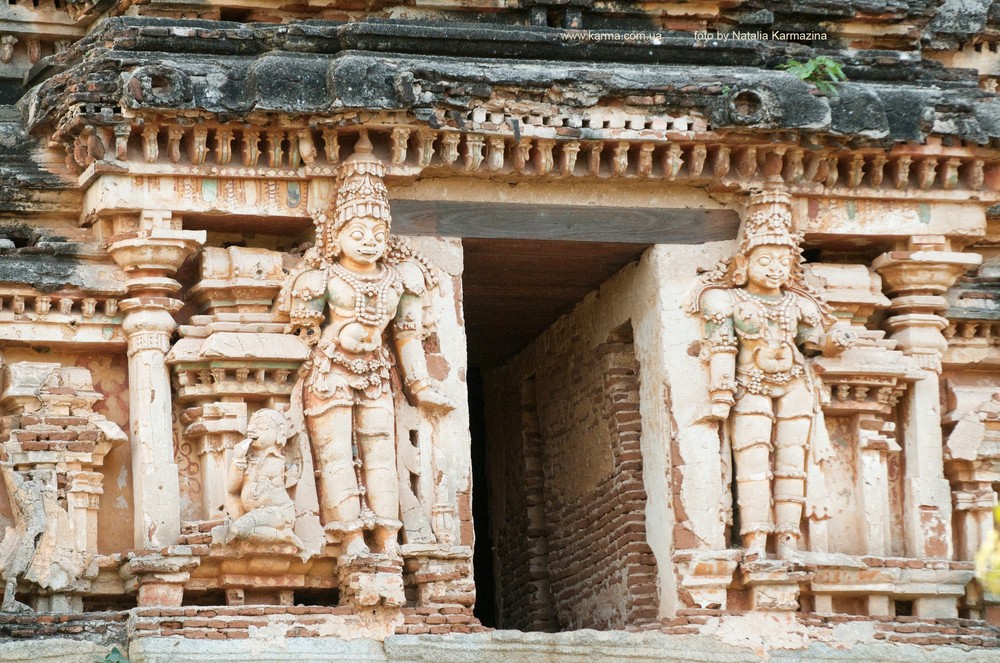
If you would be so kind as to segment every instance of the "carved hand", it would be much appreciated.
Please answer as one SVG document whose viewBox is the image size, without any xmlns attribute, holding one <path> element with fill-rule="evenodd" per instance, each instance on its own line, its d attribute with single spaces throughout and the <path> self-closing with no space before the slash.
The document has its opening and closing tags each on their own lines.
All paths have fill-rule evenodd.
<svg viewBox="0 0 1000 663">
<path fill-rule="evenodd" d="M 708 414 L 708 418 L 713 420 L 722 421 L 727 420 L 730 414 L 731 406 L 729 403 L 723 402 L 713 402 Z"/>
<path fill-rule="evenodd" d="M 432 385 L 428 385 L 414 393 L 414 397 L 419 405 L 435 410 L 450 411 L 456 408 L 455 403 L 437 387 Z"/>
<path fill-rule="evenodd" d="M 853 346 L 856 342 L 858 338 L 855 332 L 847 328 L 839 326 L 835 326 L 827 333 L 824 350 L 824 354 L 831 356 L 836 356 L 840 354 L 845 350 Z"/>
<path fill-rule="evenodd" d="M 727 420 L 732 406 L 728 403 L 722 402 L 714 402 L 709 405 L 704 405 L 700 406 L 696 409 L 694 418 L 692 423 L 697 424 L 716 422 L 723 422 Z"/>
<path fill-rule="evenodd" d="M 296 321 L 294 320 L 285 326 L 284 333 L 288 334 L 293 333 L 299 336 L 301 340 L 310 346 L 316 345 L 320 338 L 319 330 L 317 326 L 310 321 Z"/>
</svg>

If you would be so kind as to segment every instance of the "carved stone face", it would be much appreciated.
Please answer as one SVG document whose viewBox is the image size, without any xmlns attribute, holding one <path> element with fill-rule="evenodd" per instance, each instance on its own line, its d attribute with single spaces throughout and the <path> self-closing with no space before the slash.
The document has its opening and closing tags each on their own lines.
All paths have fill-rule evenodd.
<svg viewBox="0 0 1000 663">
<path fill-rule="evenodd" d="M 265 449 L 273 446 L 278 443 L 278 431 L 272 420 L 265 416 L 257 416 L 256 414 L 250 418 L 247 429 L 247 437 L 251 442 L 252 447 L 256 449 Z"/>
<path fill-rule="evenodd" d="M 388 230 L 386 224 L 382 221 L 365 217 L 349 221 L 339 233 L 340 244 L 343 257 L 360 266 L 374 265 L 386 254 L 388 238 Z"/>
<path fill-rule="evenodd" d="M 748 257 L 747 275 L 748 279 L 748 290 L 760 294 L 777 294 L 790 277 L 793 263 L 793 258 L 791 248 L 784 246 L 776 246 L 764 245 L 753 248 Z"/>
</svg>

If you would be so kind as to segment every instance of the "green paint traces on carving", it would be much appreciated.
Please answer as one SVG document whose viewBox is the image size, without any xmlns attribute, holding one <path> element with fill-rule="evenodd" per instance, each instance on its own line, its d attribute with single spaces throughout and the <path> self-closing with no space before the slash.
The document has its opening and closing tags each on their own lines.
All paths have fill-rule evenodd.
<svg viewBox="0 0 1000 663">
<path fill-rule="evenodd" d="M 217 199 L 218 191 L 218 182 L 213 179 L 204 179 L 202 182 L 202 197 L 205 203 L 212 203 Z"/>
<path fill-rule="evenodd" d="M 289 208 L 294 208 L 298 207 L 301 201 L 301 195 L 300 184 L 297 182 L 287 182 L 287 203 Z"/>
<path fill-rule="evenodd" d="M 921 223 L 925 225 L 930 225 L 931 217 L 931 213 L 930 206 L 926 203 L 920 203 L 918 206 L 918 212 L 920 224 Z"/>
<path fill-rule="evenodd" d="M 855 200 L 846 200 L 846 210 L 848 217 L 851 221 L 855 220 L 857 213 L 857 208 Z"/>
</svg>

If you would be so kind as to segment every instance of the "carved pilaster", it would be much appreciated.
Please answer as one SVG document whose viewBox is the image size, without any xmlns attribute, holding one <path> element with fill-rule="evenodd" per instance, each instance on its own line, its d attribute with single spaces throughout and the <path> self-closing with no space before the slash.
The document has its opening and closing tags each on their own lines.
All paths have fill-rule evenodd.
<svg viewBox="0 0 1000 663">
<path fill-rule="evenodd" d="M 956 555 L 958 559 L 972 560 L 993 526 L 992 510 L 997 502 L 997 494 L 993 487 L 1000 481 L 1000 395 L 994 394 L 987 400 L 968 408 L 968 401 L 981 397 L 986 390 L 951 385 L 948 392 L 956 402 L 956 410 L 944 415 L 945 422 L 957 420 L 945 443 L 945 471 L 952 484 L 952 498 L 956 515 L 955 522 Z"/>
<path fill-rule="evenodd" d="M 961 274 L 981 263 L 981 256 L 950 251 L 946 238 L 939 236 L 923 236 L 910 238 L 907 250 L 884 253 L 873 262 L 873 266 L 883 277 L 886 292 L 893 298 L 889 309 L 894 315 L 885 321 L 901 350 L 918 361 L 922 369 L 906 400 L 903 414 L 905 467 L 905 514 L 904 525 L 907 554 L 911 556 L 949 558 L 953 553 L 951 529 L 952 503 L 949 484 L 943 475 L 943 443 L 940 421 L 939 373 L 941 369 L 941 357 L 948 344 L 942 332 L 948 323 L 940 314 L 948 307 L 947 300 L 942 296 Z"/>
<path fill-rule="evenodd" d="M 139 217 L 123 216 L 114 218 L 108 252 L 126 273 L 130 298 L 121 302 L 120 308 L 126 314 L 122 326 L 128 341 L 129 385 L 136 547 L 146 549 L 169 545 L 176 542 L 180 534 L 179 490 L 177 467 L 174 459 L 170 380 L 165 360 L 170 347 L 170 338 L 176 326 L 172 315 L 183 303 L 170 297 L 181 286 L 172 278 L 183 262 L 205 239 L 205 232 L 184 231 L 169 212 L 143 212 Z"/>
<path fill-rule="evenodd" d="M 227 499 L 226 480 L 232 449 L 245 436 L 247 423 L 247 403 L 220 403 L 208 403 L 201 407 L 188 409 L 183 416 L 186 426 L 184 436 L 195 441 L 194 448 L 199 457 L 199 466 L 201 470 L 203 517 L 210 520 L 225 516 Z"/>
</svg>

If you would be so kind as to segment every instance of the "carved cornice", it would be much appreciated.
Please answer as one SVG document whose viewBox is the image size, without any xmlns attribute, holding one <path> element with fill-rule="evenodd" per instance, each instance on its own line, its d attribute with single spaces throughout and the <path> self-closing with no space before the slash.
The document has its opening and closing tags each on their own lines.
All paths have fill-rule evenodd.
<svg viewBox="0 0 1000 663">
<path fill-rule="evenodd" d="M 608 178 L 661 180 L 725 190 L 751 190 L 782 183 L 790 193 L 802 196 L 833 196 L 907 200 L 914 199 L 993 202 L 1000 200 L 1000 153 L 985 157 L 972 147 L 946 147 L 938 140 L 922 146 L 849 150 L 805 146 L 793 135 L 787 143 L 707 131 L 704 120 L 696 117 L 614 118 L 623 127 L 590 129 L 583 140 L 548 124 L 527 124 L 515 132 L 509 122 L 469 121 L 465 131 L 447 128 L 433 129 L 402 113 L 361 113 L 338 124 L 322 118 L 282 126 L 210 123 L 187 125 L 151 121 L 121 126 L 114 133 L 85 131 L 75 137 L 74 162 L 83 171 L 82 184 L 102 173 L 207 178 L 222 181 L 243 179 L 303 180 L 334 177 L 338 163 L 350 154 L 361 125 L 367 129 L 376 151 L 385 160 L 389 178 L 443 173 L 494 178 Z M 220 185 L 214 195 L 221 199 L 232 193 Z M 590 123 L 601 126 L 613 120 L 591 118 Z M 485 116 L 476 109 L 469 117 Z"/>
<path fill-rule="evenodd" d="M 810 85 L 772 66 L 785 58 L 805 56 L 801 45 L 784 43 L 700 43 L 691 34 L 665 33 L 658 47 L 583 51 L 553 42 L 553 31 L 499 29 L 458 23 L 422 27 L 399 20 L 343 24 L 303 22 L 287 26 L 255 26 L 195 21 L 172 25 L 141 19 L 111 19 L 59 61 L 66 68 L 43 82 L 23 103 L 30 131 L 64 151 L 74 169 L 95 163 L 132 164 L 249 169 L 253 177 L 264 164 L 275 173 L 323 163 L 333 149 L 322 133 L 360 123 L 385 130 L 386 152 L 403 175 L 435 167 L 490 173 L 677 178 L 728 180 L 780 179 L 787 185 L 819 190 L 868 186 L 878 191 L 977 190 L 994 187 L 999 154 L 989 146 L 999 138 L 1000 101 L 963 73 L 900 59 L 895 68 L 862 67 L 865 76 L 840 88 L 837 102 L 816 94 Z M 721 52 L 744 53 L 744 60 L 730 58 L 720 67 L 710 57 Z M 168 64 L 155 56 L 156 50 L 177 52 Z"/>
</svg>

